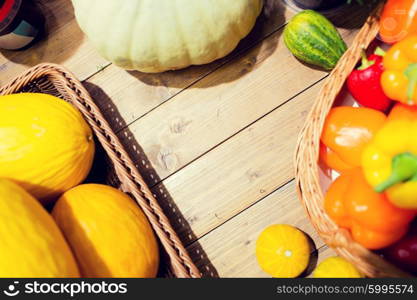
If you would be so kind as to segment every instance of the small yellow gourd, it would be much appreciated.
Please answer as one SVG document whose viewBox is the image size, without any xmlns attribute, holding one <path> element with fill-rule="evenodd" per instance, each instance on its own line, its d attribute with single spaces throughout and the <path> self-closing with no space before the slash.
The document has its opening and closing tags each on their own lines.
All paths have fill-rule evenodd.
<svg viewBox="0 0 417 300">
<path fill-rule="evenodd" d="M 309 264 L 311 251 L 310 244 L 306 235 L 300 230 L 292 226 L 284 224 L 278 224 L 267 227 L 259 236 L 256 243 L 256 256 L 260 267 L 267 273 L 276 278 L 293 278 L 297 277 L 305 271 Z"/>
<path fill-rule="evenodd" d="M 325 259 L 317 266 L 313 273 L 313 278 L 361 278 L 365 276 L 357 269 L 354 265 L 343 258 L 338 256 L 334 256 Z"/>
</svg>

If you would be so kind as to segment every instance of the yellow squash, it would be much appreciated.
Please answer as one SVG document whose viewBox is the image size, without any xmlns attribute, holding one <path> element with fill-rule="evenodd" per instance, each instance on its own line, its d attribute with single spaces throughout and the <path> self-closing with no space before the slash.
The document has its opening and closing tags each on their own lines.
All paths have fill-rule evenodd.
<svg viewBox="0 0 417 300">
<path fill-rule="evenodd" d="M 0 179 L 0 277 L 79 277 L 79 272 L 75 260 L 62 234 L 52 218 L 36 199 L 15 183 L 6 179 Z"/>
<path fill-rule="evenodd" d="M 256 257 L 261 268 L 267 273 L 277 278 L 294 278 L 303 273 L 308 266 L 310 259 L 310 245 L 307 237 L 303 232 L 296 228 L 285 224 L 280 224 L 267 227 L 259 236 L 256 243 Z"/>
<path fill-rule="evenodd" d="M 0 97 L 0 176 L 8 178 L 18 183 L 34 196 L 44 202 L 54 198 L 83 181 L 90 170 L 94 154 L 94 144 L 92 132 L 80 113 L 73 106 L 58 98 L 44 94 L 34 94 L 24 93 Z"/>
<path fill-rule="evenodd" d="M 330 257 L 321 262 L 316 268 L 313 273 L 313 278 L 363 278 L 364 276 L 359 272 L 355 266 L 343 258 L 335 256 L 334 257 Z"/>
<path fill-rule="evenodd" d="M 74 188 L 63 194 L 56 204 L 52 213 L 58 225 L 61 229 L 70 245 L 78 261 L 80 268 L 83 277 L 156 277 L 159 261 L 159 255 L 157 243 L 150 225 L 144 214 L 132 199 L 120 191 L 109 186 L 94 184 L 85 184 Z"/>
</svg>

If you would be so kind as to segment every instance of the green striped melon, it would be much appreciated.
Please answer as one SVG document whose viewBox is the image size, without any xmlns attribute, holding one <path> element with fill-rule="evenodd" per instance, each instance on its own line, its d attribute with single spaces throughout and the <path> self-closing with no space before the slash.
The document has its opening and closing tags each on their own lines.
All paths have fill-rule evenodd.
<svg viewBox="0 0 417 300">
<path fill-rule="evenodd" d="M 341 57 L 347 49 L 346 45 L 339 33 L 330 21 L 325 17 L 319 13 L 312 10 L 305 10 L 295 15 L 287 25 L 284 31 L 284 40 L 286 45 L 293 55 L 302 61 L 322 68 L 328 70 L 333 69 Z"/>
</svg>

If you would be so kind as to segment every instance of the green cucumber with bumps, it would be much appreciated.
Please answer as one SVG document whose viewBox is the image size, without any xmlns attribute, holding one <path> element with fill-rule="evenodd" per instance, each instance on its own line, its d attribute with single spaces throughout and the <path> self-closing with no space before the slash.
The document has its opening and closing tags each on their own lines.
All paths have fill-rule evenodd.
<svg viewBox="0 0 417 300">
<path fill-rule="evenodd" d="M 330 70 L 334 68 L 339 60 L 348 48 L 335 27 L 328 19 L 316 11 L 310 10 L 304 10 L 292 18 L 285 28 L 284 33 L 284 42 L 293 55 L 303 62 L 320 67 L 326 70 Z"/>
</svg>

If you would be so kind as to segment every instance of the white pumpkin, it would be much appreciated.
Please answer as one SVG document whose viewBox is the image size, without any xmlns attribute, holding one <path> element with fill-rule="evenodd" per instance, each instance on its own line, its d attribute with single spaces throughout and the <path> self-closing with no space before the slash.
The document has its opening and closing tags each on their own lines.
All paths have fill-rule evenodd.
<svg viewBox="0 0 417 300">
<path fill-rule="evenodd" d="M 152 73 L 182 68 L 192 65 L 206 64 L 227 55 L 236 47 L 240 40 L 250 32 L 262 9 L 263 0 L 72 0 L 79 25 L 99 51 L 105 58 L 126 69 Z"/>
</svg>

